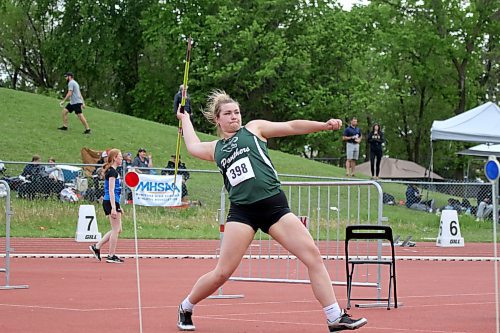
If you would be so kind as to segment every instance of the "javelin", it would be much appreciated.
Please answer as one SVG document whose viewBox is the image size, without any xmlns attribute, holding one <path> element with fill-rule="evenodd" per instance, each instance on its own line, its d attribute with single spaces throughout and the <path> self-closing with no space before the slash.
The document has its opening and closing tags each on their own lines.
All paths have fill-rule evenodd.
<svg viewBox="0 0 500 333">
<path fill-rule="evenodd" d="M 186 54 L 185 67 L 184 71 L 183 86 L 181 104 L 181 112 L 184 113 L 184 107 L 186 102 L 187 94 L 187 88 L 189 68 L 190 63 L 191 43 L 192 41 L 190 36 L 187 42 L 188 42 Z M 176 147 L 175 161 L 174 174 L 174 185 L 176 182 L 176 178 L 178 170 L 178 166 L 180 158 L 180 151 L 182 131 L 182 122 L 183 121 L 179 120 L 178 129 L 178 133 Z"/>
</svg>

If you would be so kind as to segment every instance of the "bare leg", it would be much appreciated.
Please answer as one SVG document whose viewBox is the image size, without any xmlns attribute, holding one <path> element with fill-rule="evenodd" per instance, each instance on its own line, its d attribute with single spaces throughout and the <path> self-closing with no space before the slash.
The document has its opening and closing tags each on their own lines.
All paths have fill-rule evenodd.
<svg viewBox="0 0 500 333">
<path fill-rule="evenodd" d="M 224 236 L 221 247 L 220 256 L 215 269 L 200 277 L 193 287 L 189 295 L 189 301 L 195 305 L 212 294 L 222 285 L 227 281 L 239 264 L 248 247 L 252 241 L 255 234 L 254 230 L 248 225 L 242 223 L 230 222 L 225 224 Z"/>
<path fill-rule="evenodd" d="M 82 113 L 78 114 L 77 115 L 77 116 L 81 122 L 84 126 L 87 131 L 89 128 L 89 126 L 85 117 Z"/>
<path fill-rule="evenodd" d="M 69 112 L 65 107 L 62 111 L 62 115 L 63 125 L 64 127 L 68 127 L 68 114 Z"/>
<path fill-rule="evenodd" d="M 119 233 L 121 233 L 122 229 L 121 224 L 121 212 L 118 218 L 114 221 L 110 214 L 110 217 L 109 215 L 110 222 L 112 229 L 106 233 L 96 245 L 96 249 L 101 249 L 103 245 L 104 245 L 114 237 L 115 237 L 114 244 L 110 243 L 110 247 L 109 254 L 111 255 L 115 254 L 116 246 L 117 241 Z M 116 237 L 113 235 L 116 234 Z"/>
<path fill-rule="evenodd" d="M 109 240 L 110 244 L 109 245 L 109 251 L 108 255 L 111 256 L 115 255 L 118 238 L 118 237 L 122 230 L 121 217 L 121 213 L 117 212 L 117 216 L 116 218 L 112 218 L 110 214 L 110 217 L 109 215 L 112 228 Z"/>
<path fill-rule="evenodd" d="M 328 306 L 337 302 L 330 278 L 322 259 L 319 250 L 316 246 L 309 232 L 294 214 L 290 213 L 285 215 L 269 229 L 269 234 L 285 248 L 298 258 L 307 266 L 313 292 L 316 298 L 323 307 Z"/>
<path fill-rule="evenodd" d="M 107 232 L 96 245 L 97 250 L 98 249 L 101 249 L 103 245 L 107 243 L 109 241 L 112 230 L 111 230 Z"/>
<path fill-rule="evenodd" d="M 350 161 L 348 158 L 345 163 L 346 169 L 346 176 L 348 176 L 349 178 L 350 174 Z"/>
<path fill-rule="evenodd" d="M 356 160 L 351 160 L 351 176 L 354 176 L 355 174 Z"/>
</svg>

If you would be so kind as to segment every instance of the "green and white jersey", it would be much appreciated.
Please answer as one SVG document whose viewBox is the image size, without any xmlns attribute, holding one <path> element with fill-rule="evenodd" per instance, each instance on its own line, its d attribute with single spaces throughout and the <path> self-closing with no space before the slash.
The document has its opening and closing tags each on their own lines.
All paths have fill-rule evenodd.
<svg viewBox="0 0 500 333">
<path fill-rule="evenodd" d="M 246 128 L 242 127 L 235 135 L 228 139 L 222 139 L 217 142 L 214 155 L 215 161 L 219 169 L 223 176 L 225 187 L 229 194 L 229 198 L 232 203 L 239 204 L 250 204 L 270 197 L 279 193 L 280 189 L 280 183 L 278 179 L 277 173 L 269 157 L 266 143 L 250 132 Z"/>
</svg>

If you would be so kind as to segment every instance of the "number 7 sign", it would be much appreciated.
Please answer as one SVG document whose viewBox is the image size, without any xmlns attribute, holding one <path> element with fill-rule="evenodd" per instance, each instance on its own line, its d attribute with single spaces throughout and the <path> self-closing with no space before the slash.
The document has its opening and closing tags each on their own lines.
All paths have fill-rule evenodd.
<svg viewBox="0 0 500 333">
<path fill-rule="evenodd" d="M 75 236 L 75 241 L 80 242 L 98 242 L 101 238 L 101 233 L 99 233 L 95 209 L 94 205 L 80 205 L 79 210 L 78 221 L 77 228 Z"/>
</svg>

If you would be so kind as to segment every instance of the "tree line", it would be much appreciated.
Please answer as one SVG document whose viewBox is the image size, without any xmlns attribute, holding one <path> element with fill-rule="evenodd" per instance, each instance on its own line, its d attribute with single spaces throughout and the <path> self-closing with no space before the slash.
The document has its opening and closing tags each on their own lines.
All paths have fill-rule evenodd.
<svg viewBox="0 0 500 333">
<path fill-rule="evenodd" d="M 430 160 L 429 140 L 432 121 L 451 117 L 487 101 L 498 102 L 500 11 L 495 0 L 375 0 L 346 12 L 336 1 L 306 0 L 98 0 L 0 0 L 0 84 L 4 87 L 61 96 L 65 88 L 64 72 L 73 71 L 87 100 L 94 106 L 171 125 L 178 124 L 173 111 L 173 97 L 182 81 L 187 37 L 193 37 L 189 87 L 196 129 L 208 133 L 215 133 L 210 124 L 202 119 L 201 111 L 208 93 L 215 88 L 224 89 L 241 103 L 244 121 L 256 118 L 281 121 L 298 118 L 325 120 L 331 117 L 347 120 L 356 115 L 365 134 L 375 122 L 381 124 L 387 138 L 386 155 L 412 160 L 424 165 Z M 318 152 L 318 157 L 343 157 L 343 147 L 339 134 L 322 133 L 271 140 L 270 146 L 293 154 L 302 153 L 305 145 Z M 462 161 L 454 154 L 464 143 L 435 144 L 435 170 L 449 176 L 461 167 Z"/>
</svg>

